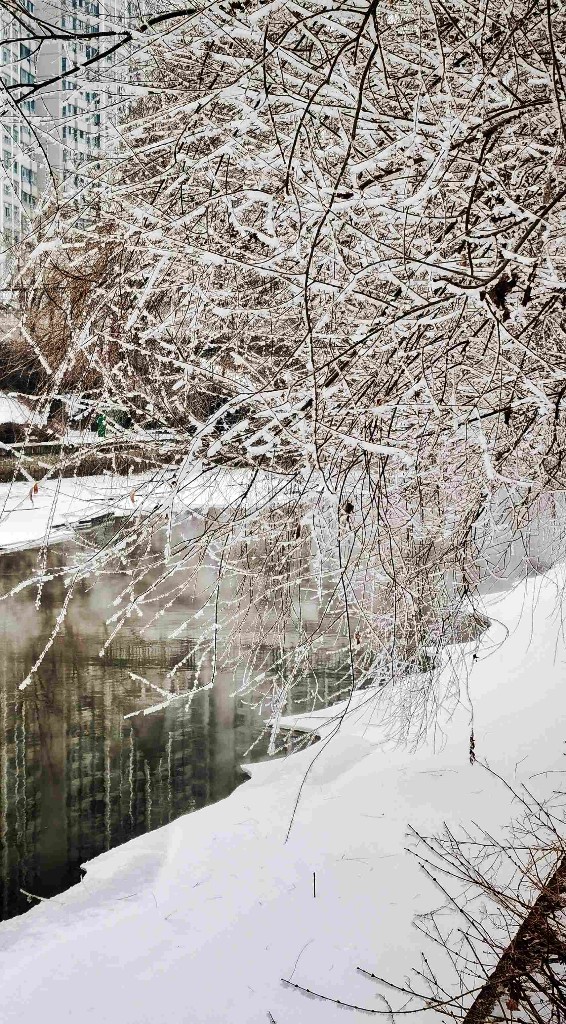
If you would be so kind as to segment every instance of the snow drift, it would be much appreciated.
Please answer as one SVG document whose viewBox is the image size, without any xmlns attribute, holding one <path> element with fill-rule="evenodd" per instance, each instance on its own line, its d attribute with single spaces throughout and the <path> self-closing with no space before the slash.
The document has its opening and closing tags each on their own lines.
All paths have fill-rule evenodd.
<svg viewBox="0 0 566 1024">
<path fill-rule="evenodd" d="M 83 883 L 0 927 L 0 952 L 3 981 L 3 1021 L 21 1024 L 69 1019 L 126 1024 L 221 1024 L 263 1024 L 271 1018 L 279 1024 L 321 1024 L 368 1019 L 367 1014 L 304 995 L 281 982 L 284 978 L 337 999 L 389 1015 L 383 990 L 355 969 L 360 966 L 400 985 L 418 963 L 421 950 L 442 970 L 442 951 L 429 949 L 413 918 L 437 906 L 440 898 L 406 847 L 408 825 L 428 834 L 473 823 L 497 833 L 517 814 L 511 790 L 481 763 L 469 764 L 469 737 L 473 718 L 477 757 L 517 788 L 526 781 L 542 799 L 552 793 L 563 764 L 564 663 L 566 650 L 561 610 L 563 573 L 559 567 L 539 579 L 529 579 L 488 607 L 493 624 L 476 647 L 448 651 L 444 679 L 446 694 L 451 673 L 459 674 L 460 698 L 455 706 L 441 707 L 427 743 L 414 750 L 393 746 L 388 728 L 389 687 L 357 693 L 350 704 L 315 714 L 301 724 L 319 730 L 322 742 L 284 760 L 254 766 L 250 780 L 225 800 L 107 853 L 90 863 Z"/>
</svg>

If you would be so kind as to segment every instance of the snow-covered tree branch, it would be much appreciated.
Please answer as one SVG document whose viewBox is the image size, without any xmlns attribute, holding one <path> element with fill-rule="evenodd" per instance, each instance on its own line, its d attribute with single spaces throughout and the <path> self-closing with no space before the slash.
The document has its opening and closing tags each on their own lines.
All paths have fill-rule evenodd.
<svg viewBox="0 0 566 1024">
<path fill-rule="evenodd" d="M 128 110 L 117 149 L 84 176 L 89 212 L 55 206 L 41 218 L 22 273 L 26 331 L 47 366 L 45 406 L 63 389 L 79 391 L 98 407 L 121 407 L 137 426 L 153 428 L 151 448 L 156 468 L 174 463 L 179 473 L 160 513 L 170 523 L 187 466 L 232 467 L 249 475 L 271 473 L 268 497 L 230 514 L 221 527 L 232 554 L 245 536 L 270 548 L 268 564 L 290 573 L 290 551 L 299 557 L 307 535 L 342 609 L 344 629 L 369 660 L 395 649 L 403 661 L 454 628 L 453 609 L 466 601 L 475 578 L 479 541 L 527 520 L 543 494 L 564 486 L 564 217 L 566 189 L 561 58 L 557 48 L 564 16 L 553 5 L 488 3 L 479 8 L 433 1 L 414 5 L 212 4 L 164 40 L 156 38 L 134 70 L 143 97 Z"/>
</svg>

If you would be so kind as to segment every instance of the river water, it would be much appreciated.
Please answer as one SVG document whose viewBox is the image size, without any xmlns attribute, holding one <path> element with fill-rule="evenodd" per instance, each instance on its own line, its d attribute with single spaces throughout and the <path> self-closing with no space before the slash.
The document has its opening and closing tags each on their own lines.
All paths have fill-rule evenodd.
<svg viewBox="0 0 566 1024">
<path fill-rule="evenodd" d="M 196 643 L 190 635 L 168 640 L 170 633 L 191 611 L 190 598 L 183 599 L 144 634 L 137 623 L 125 626 L 103 656 L 98 655 L 110 631 L 106 624 L 118 582 L 110 573 L 94 585 L 78 585 L 62 628 L 29 687 L 18 689 L 50 635 L 66 591 L 62 577 L 46 585 L 39 609 L 35 609 L 36 588 L 27 589 L 0 605 L 0 913 L 3 920 L 29 909 L 37 897 L 51 897 L 81 879 L 81 864 L 99 853 L 226 796 L 245 779 L 240 763 L 265 758 L 269 741 L 264 729 L 270 706 L 255 707 L 237 692 L 245 666 L 217 673 L 213 687 L 196 695 L 189 704 L 181 699 L 152 715 L 124 718 L 129 714 L 156 702 L 155 694 L 131 676 L 132 672 L 158 684 L 180 657 L 187 657 L 181 689 L 185 689 L 197 670 Z M 344 686 L 344 669 L 335 656 L 322 657 L 303 686 L 296 687 L 283 710 L 288 713 L 330 702 Z M 0 556 L 0 577 L 3 593 L 35 572 L 38 552 L 29 551 Z M 49 553 L 50 565 L 59 569 L 74 555 L 72 544 L 53 547 Z M 211 671 L 209 656 L 197 666 L 201 684 Z M 264 642 L 264 664 L 276 664 L 275 640 L 273 650 Z"/>
<path fill-rule="evenodd" d="M 190 623 L 201 606 L 189 589 L 151 625 L 130 619 L 100 657 L 110 632 L 108 621 L 125 578 L 109 570 L 98 577 L 95 584 L 78 584 L 59 633 L 28 688 L 19 688 L 47 642 L 67 591 L 63 574 L 46 585 L 36 609 L 37 587 L 31 587 L 0 603 L 0 920 L 24 912 L 40 897 L 51 897 L 82 878 L 81 865 L 103 851 L 226 796 L 246 778 L 240 764 L 267 757 L 270 701 L 256 707 L 241 688 L 249 663 L 262 664 L 266 696 L 281 677 L 281 640 L 262 628 L 260 642 L 253 617 L 244 616 L 249 635 L 237 634 L 238 657 L 228 669 L 216 670 L 213 687 L 196 694 L 190 702 L 180 698 L 154 714 L 125 717 L 162 699 L 136 675 L 161 686 L 174 665 L 184 658 L 183 671 L 165 684 L 171 692 L 186 692 L 196 680 L 205 687 L 212 677 L 211 654 L 199 652 L 198 640 L 181 624 Z M 545 533 L 538 525 L 533 538 L 513 540 L 503 534 L 500 551 L 491 546 L 478 566 L 478 588 L 486 595 L 505 589 L 538 566 L 537 571 L 555 561 L 558 535 L 553 521 Z M 280 709 L 287 714 L 329 704 L 348 688 L 348 668 L 343 656 L 321 648 Z M 69 567 L 111 538 L 114 527 L 109 524 L 48 550 L 48 566 L 57 571 Z M 37 572 L 37 550 L 0 555 L 0 595 Z M 306 626 L 318 622 L 319 605 L 306 603 L 300 612 Z M 247 609 L 250 595 L 237 591 L 235 600 Z M 284 644 L 292 649 L 295 638 L 287 634 Z M 234 604 L 234 593 L 224 596 Z"/>
</svg>

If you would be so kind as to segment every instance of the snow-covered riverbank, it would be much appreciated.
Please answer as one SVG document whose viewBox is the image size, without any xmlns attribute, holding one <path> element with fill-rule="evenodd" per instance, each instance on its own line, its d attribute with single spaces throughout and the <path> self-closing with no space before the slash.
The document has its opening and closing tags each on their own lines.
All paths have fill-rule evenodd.
<svg viewBox="0 0 566 1024">
<path fill-rule="evenodd" d="M 0 483 L 0 552 L 35 547 L 68 539 L 77 528 L 107 516 L 121 518 L 146 515 L 158 506 L 167 509 L 172 503 L 177 514 L 199 513 L 210 507 L 227 508 L 246 494 L 248 502 L 258 499 L 258 488 L 265 484 L 266 477 L 249 493 L 249 474 L 243 471 L 220 470 L 216 467 L 205 469 L 197 463 L 181 473 L 175 470 L 134 474 L 127 476 L 109 475 L 42 481 L 34 488 L 34 482 Z"/>
<path fill-rule="evenodd" d="M 320 1024 L 367 1019 L 367 1014 L 302 994 L 281 981 L 287 979 L 328 996 L 372 1010 L 387 1010 L 376 984 L 355 969 L 359 966 L 402 985 L 423 951 L 451 986 L 450 963 L 414 928 L 413 919 L 443 902 L 406 848 L 409 824 L 430 836 L 446 822 L 455 829 L 475 822 L 498 835 L 518 811 L 509 788 L 478 764 L 469 765 L 469 742 L 472 706 L 477 756 L 516 787 L 525 781 L 542 797 L 556 789 L 556 771 L 563 769 L 564 664 L 566 649 L 559 608 L 564 574 L 559 568 L 544 577 L 526 582 L 489 608 L 495 623 L 483 639 L 477 660 L 471 646 L 459 668 L 462 700 L 429 744 L 412 753 L 386 742 L 379 701 L 387 707 L 388 692 L 362 691 L 344 716 L 336 708 L 311 717 L 308 723 L 322 733 L 322 742 L 285 760 L 255 766 L 250 780 L 227 799 L 91 861 L 82 884 L 0 927 L 3 1021 L 21 1024 L 69 1019 L 126 1024 L 264 1024 L 272 1018 L 278 1024 Z M 395 994 L 382 990 L 395 1004 Z"/>
</svg>

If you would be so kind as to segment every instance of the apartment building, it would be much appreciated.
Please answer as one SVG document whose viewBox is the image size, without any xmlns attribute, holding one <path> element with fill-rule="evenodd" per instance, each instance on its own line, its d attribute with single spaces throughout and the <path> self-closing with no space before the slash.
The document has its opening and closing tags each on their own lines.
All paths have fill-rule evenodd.
<svg viewBox="0 0 566 1024">
<path fill-rule="evenodd" d="M 125 49 L 105 57 L 104 53 L 117 40 L 118 36 L 99 37 L 100 32 L 120 32 L 128 21 L 129 5 L 126 0 L 37 0 L 36 10 L 44 20 L 71 34 L 73 38 L 44 42 L 36 63 L 36 75 L 40 82 L 68 75 L 40 92 L 36 102 L 35 125 L 44 143 L 45 153 L 39 161 L 39 188 L 45 189 L 51 177 L 64 183 L 66 195 L 79 195 L 81 188 L 80 165 L 95 160 L 110 142 L 108 135 L 114 120 L 118 118 L 125 101 L 123 81 L 127 55 Z M 87 76 L 73 74 L 73 69 L 95 59 Z"/>
<path fill-rule="evenodd" d="M 38 199 L 38 171 L 37 146 L 33 129 L 35 114 L 35 100 L 31 98 L 23 102 L 19 109 L 9 102 L 5 102 L 0 121 L 1 140 L 2 144 L 0 178 L 0 234 L 6 254 L 4 262 L 9 261 L 27 226 Z M 0 57 L 1 75 L 4 85 L 9 87 L 18 83 L 32 84 L 36 74 L 31 47 L 25 43 L 13 40 L 17 33 L 12 20 L 3 5 L 0 9 Z M 21 6 L 33 14 L 34 5 L 31 0 L 21 0 Z"/>
<path fill-rule="evenodd" d="M 39 47 L 35 41 L 20 39 L 26 34 L 4 5 L 0 5 L 0 75 L 4 86 L 25 86 L 54 79 L 53 84 L 17 104 L 7 99 L 0 107 L 0 128 L 2 139 L 0 174 L 0 277 L 4 277 L 13 262 L 17 245 L 27 231 L 42 194 L 53 182 L 62 187 L 64 195 L 80 202 L 81 186 L 80 166 L 93 161 L 110 145 L 109 132 L 127 101 L 123 84 L 128 54 L 123 50 L 94 62 L 88 75 L 65 75 L 111 46 L 117 37 L 100 37 L 99 33 L 123 30 L 129 15 L 129 0 L 20 0 L 20 4 L 28 13 L 69 34 L 68 38 L 44 39 Z M 19 89 L 11 98 L 22 98 Z"/>
</svg>

